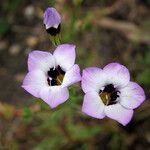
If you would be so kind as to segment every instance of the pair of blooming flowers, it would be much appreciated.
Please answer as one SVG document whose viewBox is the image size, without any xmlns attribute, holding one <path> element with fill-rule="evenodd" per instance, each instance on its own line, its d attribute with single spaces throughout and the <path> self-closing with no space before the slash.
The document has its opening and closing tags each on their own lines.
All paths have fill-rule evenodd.
<svg viewBox="0 0 150 150">
<path fill-rule="evenodd" d="M 104 118 L 106 116 L 115 120 L 124 125 L 128 124 L 131 119 L 133 115 L 133 109 L 137 108 L 145 99 L 145 95 L 143 89 L 136 83 L 130 81 L 130 75 L 128 69 L 124 66 L 118 63 L 111 63 L 105 66 L 103 69 L 95 67 L 91 67 L 84 69 L 81 77 L 79 66 L 75 62 L 76 53 L 75 52 L 75 46 L 70 44 L 60 44 L 55 50 L 53 54 L 49 52 L 39 51 L 33 51 L 29 54 L 28 61 L 28 72 L 24 79 L 22 87 L 31 94 L 36 97 L 43 99 L 52 109 L 63 103 L 69 99 L 69 94 L 68 87 L 73 84 L 81 81 L 81 85 L 83 90 L 85 94 L 82 107 L 82 111 L 90 116 L 100 119 Z M 51 36 L 55 36 L 60 33 L 60 28 L 61 18 L 59 14 L 55 8 L 48 8 L 45 12 L 43 21 L 45 25 L 46 30 Z"/>
<path fill-rule="evenodd" d="M 103 69 L 95 67 L 90 67 L 83 70 L 81 78 L 80 72 L 80 68 L 75 62 L 76 53 L 75 52 L 75 46 L 70 44 L 63 44 L 58 46 L 52 55 L 50 52 L 38 51 L 33 51 L 29 54 L 28 61 L 28 72 L 24 79 L 22 87 L 31 94 L 38 98 L 43 99 L 52 109 L 63 103 L 69 98 L 68 86 L 81 81 L 81 85 L 83 90 L 85 94 L 82 107 L 82 111 L 87 114 L 93 117 L 100 119 L 104 118 L 106 116 L 113 119 L 117 121 L 123 125 L 126 125 L 131 119 L 133 115 L 133 109 L 137 108 L 145 99 L 145 95 L 143 90 L 137 83 L 130 81 L 130 75 L 128 69 L 124 66 L 118 63 L 111 63 L 105 66 Z"/>
</svg>

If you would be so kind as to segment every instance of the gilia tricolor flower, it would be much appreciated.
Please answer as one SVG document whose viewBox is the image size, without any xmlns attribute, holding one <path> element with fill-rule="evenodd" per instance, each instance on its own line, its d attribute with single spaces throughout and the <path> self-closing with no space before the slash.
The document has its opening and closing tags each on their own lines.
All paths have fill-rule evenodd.
<svg viewBox="0 0 150 150">
<path fill-rule="evenodd" d="M 73 63 L 75 63 L 75 47 L 74 45 L 66 44 L 62 44 L 57 47 L 53 54 L 53 56 L 51 53 L 42 51 L 33 51 L 29 54 L 28 61 L 28 72 L 24 79 L 22 87 L 31 94 L 36 97 L 39 98 L 43 99 L 51 108 L 53 108 L 66 101 L 69 97 L 68 86 L 75 83 L 80 81 L 81 79 L 80 73 L 80 69 L 78 65 Z"/>
<path fill-rule="evenodd" d="M 130 75 L 128 69 L 124 66 L 117 63 L 111 63 L 107 65 L 102 69 L 95 67 L 86 68 L 83 72 L 82 81 L 82 87 L 85 94 L 82 109 L 83 112 L 93 117 L 100 119 L 104 118 L 106 116 L 115 120 L 125 126 L 125 125 L 129 123 L 133 115 L 133 109 L 137 108 L 145 99 L 145 95 L 143 90 L 137 83 L 133 82 L 130 81 Z"/>
<path fill-rule="evenodd" d="M 60 15 L 55 8 L 51 7 L 49 7 L 45 10 L 43 18 L 43 22 L 45 26 L 46 30 L 51 36 L 52 42 L 56 45 L 58 45 L 60 42 L 59 35 L 61 27 L 61 17 Z"/>
</svg>

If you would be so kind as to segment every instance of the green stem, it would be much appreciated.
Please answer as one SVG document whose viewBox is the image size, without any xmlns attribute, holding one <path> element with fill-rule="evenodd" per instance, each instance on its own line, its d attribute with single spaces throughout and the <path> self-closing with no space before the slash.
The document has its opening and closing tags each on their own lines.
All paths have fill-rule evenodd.
<svg viewBox="0 0 150 150">
<path fill-rule="evenodd" d="M 60 43 L 61 45 L 60 34 L 57 34 L 54 36 L 50 36 L 50 39 L 55 47 L 57 47 Z"/>
</svg>

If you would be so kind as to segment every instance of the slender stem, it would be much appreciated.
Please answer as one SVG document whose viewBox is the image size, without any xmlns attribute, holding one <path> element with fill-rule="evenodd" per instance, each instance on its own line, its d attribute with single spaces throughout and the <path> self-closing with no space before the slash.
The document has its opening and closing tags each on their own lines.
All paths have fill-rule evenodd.
<svg viewBox="0 0 150 150">
<path fill-rule="evenodd" d="M 50 39 L 55 47 L 59 45 L 60 44 L 61 44 L 60 36 L 61 35 L 57 34 L 54 36 L 50 36 Z"/>
</svg>

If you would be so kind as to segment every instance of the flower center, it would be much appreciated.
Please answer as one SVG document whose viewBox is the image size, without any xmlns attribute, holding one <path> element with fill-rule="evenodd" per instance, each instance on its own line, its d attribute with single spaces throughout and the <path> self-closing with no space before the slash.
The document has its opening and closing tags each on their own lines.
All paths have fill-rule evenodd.
<svg viewBox="0 0 150 150">
<path fill-rule="evenodd" d="M 57 66 L 57 68 L 50 68 L 50 69 L 47 73 L 48 76 L 47 81 L 49 86 L 61 85 L 62 84 L 65 73 L 61 68 L 60 66 Z"/>
<path fill-rule="evenodd" d="M 56 29 L 55 27 L 51 27 L 46 30 L 50 35 L 54 36 L 60 32 L 61 27 L 60 23 L 59 25 Z"/>
<path fill-rule="evenodd" d="M 117 103 L 117 98 L 120 96 L 117 94 L 121 92 L 119 91 L 115 88 L 114 88 L 113 84 L 108 84 L 110 85 L 106 85 L 103 90 L 101 90 L 99 91 L 99 95 L 105 105 L 112 105 Z"/>
</svg>

